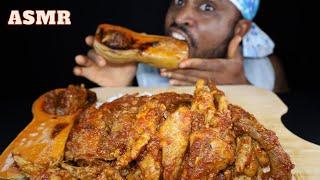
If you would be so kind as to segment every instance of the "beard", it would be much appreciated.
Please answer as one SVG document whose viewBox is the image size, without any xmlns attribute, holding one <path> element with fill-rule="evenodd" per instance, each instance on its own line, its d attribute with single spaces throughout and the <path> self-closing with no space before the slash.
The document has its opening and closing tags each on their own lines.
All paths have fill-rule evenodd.
<svg viewBox="0 0 320 180">
<path fill-rule="evenodd" d="M 222 43 L 212 50 L 208 52 L 209 53 L 202 58 L 226 58 L 227 56 L 229 45 L 231 41 L 234 36 L 234 28 L 232 28 L 229 32 L 227 36 Z"/>
</svg>

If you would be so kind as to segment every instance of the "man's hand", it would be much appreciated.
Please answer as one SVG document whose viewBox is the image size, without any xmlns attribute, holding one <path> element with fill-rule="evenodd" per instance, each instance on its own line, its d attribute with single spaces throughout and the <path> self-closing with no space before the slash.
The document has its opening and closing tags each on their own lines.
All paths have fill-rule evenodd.
<svg viewBox="0 0 320 180">
<path fill-rule="evenodd" d="M 79 55 L 74 58 L 78 66 L 75 67 L 73 71 L 75 75 L 84 77 L 97 84 L 101 86 L 116 87 L 127 86 L 131 84 L 136 72 L 136 63 L 122 64 L 117 64 L 111 63 L 106 60 L 95 52 L 96 51 L 92 49 L 88 51 L 87 56 L 83 55 Z M 88 46 L 92 47 L 94 39 L 93 36 L 88 36 L 85 41 Z"/>
<path fill-rule="evenodd" d="M 179 66 L 180 69 L 174 70 L 169 70 L 161 69 L 161 75 L 169 78 L 170 85 L 194 85 L 197 80 L 202 79 L 207 80 L 212 80 L 218 84 L 249 84 L 249 83 L 245 76 L 243 66 L 243 57 L 241 53 L 240 47 L 240 43 L 242 39 L 240 36 L 235 36 L 231 41 L 229 45 L 228 50 L 227 59 L 199 59 L 195 58 L 182 61 Z"/>
</svg>

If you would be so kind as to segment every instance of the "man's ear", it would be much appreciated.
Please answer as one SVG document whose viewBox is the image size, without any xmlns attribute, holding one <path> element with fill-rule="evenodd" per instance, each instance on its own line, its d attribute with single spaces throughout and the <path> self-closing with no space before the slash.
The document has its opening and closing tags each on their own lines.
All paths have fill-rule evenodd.
<svg viewBox="0 0 320 180">
<path fill-rule="evenodd" d="M 251 26 L 251 21 L 244 19 L 242 19 L 238 21 L 235 27 L 234 36 L 238 36 L 237 35 L 242 37 L 245 36 L 246 33 L 250 30 Z"/>
</svg>

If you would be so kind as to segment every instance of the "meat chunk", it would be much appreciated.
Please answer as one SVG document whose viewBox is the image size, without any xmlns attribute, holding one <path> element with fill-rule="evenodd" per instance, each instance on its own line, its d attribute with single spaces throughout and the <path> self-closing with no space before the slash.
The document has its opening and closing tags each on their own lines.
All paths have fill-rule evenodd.
<svg viewBox="0 0 320 180">
<path fill-rule="evenodd" d="M 162 159 L 161 155 L 160 138 L 156 136 L 157 137 L 153 137 L 149 144 L 148 144 L 146 149 L 144 153 L 142 153 L 138 159 L 141 159 L 138 163 L 141 173 L 141 178 L 144 179 L 148 179 L 155 180 L 160 179 L 162 170 L 161 158 Z"/>
<path fill-rule="evenodd" d="M 206 128 L 208 129 L 203 129 L 195 132 L 191 134 L 190 139 L 190 145 L 188 159 L 187 158 L 183 172 L 183 179 L 207 179 L 213 178 L 217 176 L 221 170 L 225 169 L 229 165 L 231 165 L 234 160 L 234 150 L 232 145 L 227 143 L 221 135 L 223 134 L 220 129 L 216 128 L 215 129 L 211 128 Z"/>
<path fill-rule="evenodd" d="M 233 105 L 229 105 L 229 109 L 231 110 L 232 114 L 232 118 L 234 126 L 235 131 L 237 135 L 248 134 L 252 138 L 259 143 L 261 147 L 267 154 L 269 158 L 270 164 L 270 176 L 275 179 L 291 179 L 291 171 L 294 167 L 287 153 L 283 149 L 280 144 L 278 139 L 274 132 L 267 129 L 262 126 L 254 117 L 254 116 L 245 111 L 241 108 Z"/>
<path fill-rule="evenodd" d="M 244 174 L 247 176 L 251 177 L 255 176 L 257 172 L 259 167 L 254 150 L 253 145 L 253 141 L 250 136 L 245 135 L 244 136 L 238 137 L 237 140 L 237 148 L 236 155 L 235 168 L 237 173 L 240 174 Z"/>
<path fill-rule="evenodd" d="M 63 90 L 58 89 L 50 92 L 44 95 L 45 100 L 44 101 L 43 110 L 48 113 L 59 116 L 69 115 L 86 106 L 86 105 L 94 103 L 96 101 L 96 97 L 95 93 L 85 89 L 83 86 L 76 86 L 70 85 L 67 89 Z"/>
<path fill-rule="evenodd" d="M 182 107 L 177 110 L 177 111 L 170 115 L 160 128 L 160 134 L 162 153 L 162 165 L 164 169 L 163 176 L 166 179 L 176 179 L 180 174 L 181 166 L 188 144 L 189 139 L 189 135 L 191 131 L 191 126 L 192 116 L 191 112 L 188 108 Z"/>
<path fill-rule="evenodd" d="M 142 150 L 148 143 L 156 133 L 157 128 L 162 120 L 163 119 L 166 108 L 163 104 L 159 104 L 159 102 L 155 100 L 153 100 L 148 102 L 141 106 L 135 120 L 135 122 L 131 130 L 133 133 L 133 137 L 128 139 L 130 139 L 126 152 L 119 158 L 117 162 L 117 166 L 122 167 L 127 166 L 133 159 L 137 158 L 139 154 Z"/>
<path fill-rule="evenodd" d="M 122 32 L 109 30 L 110 31 L 104 32 L 101 31 L 101 33 L 104 33 L 104 36 L 100 36 L 104 38 L 100 41 L 110 48 L 115 49 L 123 50 L 130 49 L 132 46 L 134 42 L 134 40 L 130 37 Z"/>
</svg>

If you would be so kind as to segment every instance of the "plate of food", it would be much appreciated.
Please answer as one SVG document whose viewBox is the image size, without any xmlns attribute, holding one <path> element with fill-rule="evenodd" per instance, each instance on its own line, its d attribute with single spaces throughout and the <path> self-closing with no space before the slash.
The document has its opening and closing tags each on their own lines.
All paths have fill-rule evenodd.
<svg viewBox="0 0 320 180">
<path fill-rule="evenodd" d="M 281 122 L 281 116 L 287 112 L 287 107 L 276 95 L 271 92 L 250 86 L 221 86 L 217 87 L 212 83 L 206 84 L 202 81 L 198 81 L 196 87 L 142 88 L 94 88 L 89 90 L 81 86 L 74 86 L 53 90 L 42 95 L 34 103 L 32 109 L 34 117 L 30 123 L 13 141 L 0 156 L 0 178 L 7 179 L 29 178 L 34 179 L 188 179 L 314 179 L 319 178 L 320 147 L 304 140 L 296 136 L 286 129 Z"/>
</svg>

